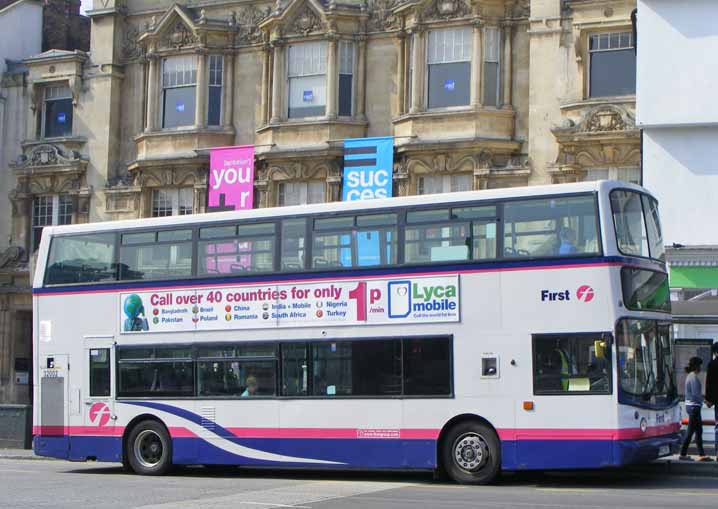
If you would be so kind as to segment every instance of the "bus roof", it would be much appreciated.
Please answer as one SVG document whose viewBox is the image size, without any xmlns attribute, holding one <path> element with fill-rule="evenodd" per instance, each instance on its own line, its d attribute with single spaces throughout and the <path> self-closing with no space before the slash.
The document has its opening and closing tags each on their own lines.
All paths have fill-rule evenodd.
<svg viewBox="0 0 718 509">
<path fill-rule="evenodd" d="M 608 192 L 615 188 L 627 188 L 643 192 L 647 192 L 643 187 L 620 181 L 604 180 L 587 182 L 519 187 L 425 195 L 345 202 L 333 202 L 311 205 L 272 207 L 238 211 L 216 212 L 197 214 L 112 221 L 45 227 L 42 234 L 58 235 L 123 230 L 134 228 L 163 227 L 193 225 L 200 222 L 204 223 L 223 222 L 234 220 L 267 218 L 272 219 L 302 215 L 332 212 L 349 212 L 376 208 L 381 209 L 438 203 L 452 204 L 476 200 L 489 201 L 511 198 L 550 196 L 586 192 Z"/>
</svg>

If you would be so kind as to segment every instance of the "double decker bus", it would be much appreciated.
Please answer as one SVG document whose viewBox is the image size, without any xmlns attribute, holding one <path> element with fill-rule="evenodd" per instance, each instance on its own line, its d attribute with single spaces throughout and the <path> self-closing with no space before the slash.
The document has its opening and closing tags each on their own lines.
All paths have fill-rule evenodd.
<svg viewBox="0 0 718 509">
<path fill-rule="evenodd" d="M 679 421 L 670 334 L 670 300 L 656 200 L 641 187 L 610 181 L 532 187 L 52 227 L 43 231 L 33 288 L 35 385 L 34 450 L 37 455 L 68 459 L 119 462 L 139 474 L 161 474 L 178 464 L 222 464 L 282 468 L 437 470 L 462 483 L 489 483 L 503 470 L 598 468 L 645 462 L 671 453 L 678 441 Z"/>
</svg>

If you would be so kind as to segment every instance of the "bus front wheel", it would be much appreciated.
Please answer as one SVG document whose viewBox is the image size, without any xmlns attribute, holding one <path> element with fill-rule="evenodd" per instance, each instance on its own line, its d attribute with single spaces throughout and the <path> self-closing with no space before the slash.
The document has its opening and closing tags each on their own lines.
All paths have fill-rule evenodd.
<svg viewBox="0 0 718 509">
<path fill-rule="evenodd" d="M 451 428 L 444 439 L 441 453 L 444 468 L 448 476 L 456 482 L 463 484 L 487 484 L 496 479 L 500 469 L 500 444 L 496 433 L 487 425 L 476 422 L 467 421 L 458 424 Z"/>
<path fill-rule="evenodd" d="M 167 472 L 171 466 L 171 440 L 165 427 L 157 421 L 147 420 L 136 425 L 129 434 L 126 446 L 126 454 L 130 467 L 135 473 L 145 475 L 161 475 Z"/>
</svg>

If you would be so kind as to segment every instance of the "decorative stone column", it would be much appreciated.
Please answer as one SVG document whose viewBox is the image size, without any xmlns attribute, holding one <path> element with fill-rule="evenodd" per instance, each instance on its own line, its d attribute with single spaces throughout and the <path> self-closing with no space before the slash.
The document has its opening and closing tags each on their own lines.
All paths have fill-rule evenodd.
<svg viewBox="0 0 718 509">
<path fill-rule="evenodd" d="M 326 178 L 326 192 L 325 196 L 327 202 L 332 202 L 341 201 L 341 187 L 342 179 L 341 175 L 328 175 Z"/>
<path fill-rule="evenodd" d="M 407 62 L 406 57 L 406 34 L 403 32 L 399 32 L 395 41 L 397 52 L 397 67 L 396 71 L 397 81 L 397 105 L 396 107 L 397 115 L 402 116 L 406 111 L 406 96 L 405 92 L 406 88 L 406 78 L 408 69 L 406 63 Z"/>
<path fill-rule="evenodd" d="M 357 72 L 356 103 L 356 117 L 361 120 L 365 120 L 365 116 L 366 72 L 366 57 L 367 39 L 366 35 L 360 35 L 358 38 L 358 59 Z"/>
<path fill-rule="evenodd" d="M 503 27 L 504 42 L 503 53 L 503 67 L 502 71 L 503 79 L 503 109 L 512 109 L 512 39 L 513 27 L 511 23 L 505 23 Z"/>
<path fill-rule="evenodd" d="M 262 50 L 263 57 L 262 66 L 262 74 L 260 108 L 261 109 L 260 116 L 260 125 L 264 126 L 267 124 L 269 117 L 269 108 L 268 101 L 270 94 L 270 82 L 271 56 L 272 58 L 271 49 L 268 45 L 265 45 Z"/>
<path fill-rule="evenodd" d="M 149 103 L 148 98 L 148 78 L 149 62 L 146 57 L 143 56 L 134 66 L 138 69 L 138 77 L 135 83 L 141 91 L 141 95 L 140 100 L 135 101 L 134 107 L 137 118 L 143 119 L 143 122 L 146 122 L 147 115 L 146 106 Z M 128 67 L 132 66 L 134 64 L 128 64 Z M 146 130 L 146 123 L 143 130 Z"/>
<path fill-rule="evenodd" d="M 145 132 L 157 131 L 159 90 L 160 84 L 159 68 L 160 62 L 158 57 L 153 54 L 148 54 L 148 59 L 147 98 L 147 114 Z"/>
<path fill-rule="evenodd" d="M 198 50 L 197 58 L 198 60 L 197 74 L 196 95 L 195 120 L 194 124 L 196 128 L 201 129 L 206 127 L 207 123 L 208 82 L 207 63 L 208 58 L 206 50 Z"/>
<path fill-rule="evenodd" d="M 471 106 L 476 109 L 482 108 L 482 90 L 483 74 L 482 27 L 479 19 L 475 19 L 473 23 L 472 38 L 472 53 L 471 76 L 470 82 L 471 84 Z"/>
<path fill-rule="evenodd" d="M 417 113 L 423 110 L 423 95 L 424 71 L 425 67 L 423 58 L 424 52 L 424 33 L 421 27 L 417 26 L 412 29 L 413 46 L 412 47 L 413 52 L 411 56 L 412 60 L 411 106 L 410 113 Z"/>
<path fill-rule="evenodd" d="M 327 57 L 327 74 L 326 79 L 327 83 L 326 92 L 326 117 L 330 119 L 337 119 L 338 80 L 337 55 L 338 40 L 335 34 L 330 33 L 326 35 L 328 40 Z"/>
<path fill-rule="evenodd" d="M 11 322 L 7 295 L 0 295 L 0 381 L 3 385 L 8 386 L 10 378 L 12 351 L 11 350 L 14 338 L 12 337 L 10 324 Z"/>
<path fill-rule="evenodd" d="M 407 170 L 407 163 L 406 158 L 399 163 L 394 165 L 393 178 L 394 185 L 396 186 L 396 192 L 395 196 L 409 196 L 409 174 Z"/>
<path fill-rule="evenodd" d="M 24 191 L 28 189 L 28 182 L 24 179 L 18 181 L 17 188 L 9 193 L 12 209 L 12 229 L 14 244 L 23 248 L 27 253 L 31 253 L 31 240 L 32 236 L 31 227 L 32 203 L 32 197 Z"/>
<path fill-rule="evenodd" d="M 272 42 L 273 49 L 272 76 L 272 96 L 271 101 L 272 103 L 270 123 L 275 124 L 280 122 L 283 118 L 283 111 L 282 106 L 283 100 L 283 90 L 282 85 L 284 81 L 284 46 L 281 41 L 276 40 Z"/>
<path fill-rule="evenodd" d="M 269 185 L 269 181 L 265 179 L 261 179 L 259 180 L 255 180 L 254 184 L 256 195 L 256 203 L 258 208 L 265 208 L 270 206 Z"/>
<path fill-rule="evenodd" d="M 224 55 L 223 96 L 223 117 L 222 124 L 224 128 L 229 128 L 232 126 L 233 114 L 233 108 L 234 88 L 233 84 L 234 80 L 234 63 L 235 57 L 234 53 L 228 53 Z"/>
</svg>

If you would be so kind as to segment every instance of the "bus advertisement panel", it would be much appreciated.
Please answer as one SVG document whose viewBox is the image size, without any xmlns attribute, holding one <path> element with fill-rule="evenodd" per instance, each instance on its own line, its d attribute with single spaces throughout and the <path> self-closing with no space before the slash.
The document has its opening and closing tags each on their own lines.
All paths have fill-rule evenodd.
<svg viewBox="0 0 718 509">
<path fill-rule="evenodd" d="M 457 275 L 438 277 L 415 277 L 404 279 L 335 282 L 211 288 L 124 293 L 120 294 L 121 309 L 124 316 L 121 326 L 121 333 L 142 333 L 244 329 L 279 327 L 353 326 L 363 323 L 374 324 L 405 323 L 433 323 L 459 321 L 459 279 Z"/>
</svg>

